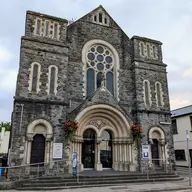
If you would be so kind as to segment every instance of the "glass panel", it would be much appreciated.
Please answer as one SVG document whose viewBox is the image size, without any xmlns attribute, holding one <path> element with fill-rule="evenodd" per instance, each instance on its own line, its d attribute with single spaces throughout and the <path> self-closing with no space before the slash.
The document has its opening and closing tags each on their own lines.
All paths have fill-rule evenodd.
<svg viewBox="0 0 192 192">
<path fill-rule="evenodd" d="M 150 98 L 149 93 L 149 82 L 147 81 L 146 80 L 144 84 L 145 94 L 145 101 L 147 106 L 151 105 L 150 104 L 149 96 Z"/>
<path fill-rule="evenodd" d="M 91 49 L 92 52 L 95 52 L 95 48 L 93 46 Z"/>
<path fill-rule="evenodd" d="M 50 22 L 46 21 L 46 25 L 45 36 L 48 36 L 49 32 L 48 34 L 49 30 L 49 23 Z"/>
<path fill-rule="evenodd" d="M 102 63 L 98 63 L 97 65 L 97 69 L 100 71 L 102 71 L 104 69 L 104 65 Z"/>
<path fill-rule="evenodd" d="M 88 69 L 87 72 L 87 96 L 89 96 L 94 92 L 95 88 L 95 79 L 94 81 L 95 77 L 95 73 L 93 69 Z"/>
<path fill-rule="evenodd" d="M 84 166 L 84 168 L 94 168 L 95 158 L 95 144 L 96 132 L 92 129 L 89 129 L 85 130 L 85 131 L 83 135 L 83 139 L 84 141 L 82 145 L 82 162 Z"/>
<path fill-rule="evenodd" d="M 112 61 L 112 57 L 108 56 L 105 58 L 105 59 L 107 63 L 112 63 L 113 59 Z"/>
<path fill-rule="evenodd" d="M 85 140 L 88 139 L 86 140 L 95 139 L 96 134 L 94 130 L 89 128 L 88 130 L 87 128 L 83 134 L 83 137 Z"/>
<path fill-rule="evenodd" d="M 58 33 L 57 35 L 58 31 L 58 24 L 55 24 L 54 27 L 54 38 L 58 38 L 57 37 Z"/>
<path fill-rule="evenodd" d="M 107 18 L 105 18 L 105 24 L 107 24 Z"/>
<path fill-rule="evenodd" d="M 55 84 L 55 77 L 56 73 L 55 75 L 56 72 L 55 67 L 52 67 L 51 69 L 50 82 L 50 94 L 54 94 Z"/>
<path fill-rule="evenodd" d="M 102 72 L 98 72 L 97 75 L 97 87 L 98 89 L 101 85 L 103 77 L 103 73 Z"/>
<path fill-rule="evenodd" d="M 104 48 L 100 46 L 97 47 L 97 52 L 99 53 L 103 53 L 104 52 Z"/>
<path fill-rule="evenodd" d="M 38 73 L 38 66 L 36 63 L 33 67 L 33 71 L 32 84 L 32 91 L 37 91 L 37 87 Z"/>
<path fill-rule="evenodd" d="M 37 20 L 37 24 L 36 33 L 38 35 L 40 35 L 41 24 L 41 20 Z"/>
<path fill-rule="evenodd" d="M 111 131 L 109 131 L 105 130 L 104 132 L 103 130 L 102 137 L 102 141 L 100 145 L 99 144 L 100 154 L 100 160 L 102 164 L 103 168 L 111 168 L 112 166 L 112 136 Z"/>
<path fill-rule="evenodd" d="M 102 23 L 102 13 L 99 13 L 99 22 Z"/>
<path fill-rule="evenodd" d="M 102 62 L 104 59 L 105 58 L 101 55 L 98 55 L 97 58 L 98 61 Z"/>
<path fill-rule="evenodd" d="M 88 55 L 88 59 L 93 61 L 95 59 L 95 55 L 93 53 L 89 53 Z"/>
<path fill-rule="evenodd" d="M 113 73 L 112 72 L 108 72 L 106 76 L 107 88 L 113 96 L 114 94 L 114 83 L 113 80 L 114 82 L 113 77 Z"/>
<path fill-rule="evenodd" d="M 94 21 L 97 21 L 97 16 L 95 14 L 94 19 Z"/>
</svg>

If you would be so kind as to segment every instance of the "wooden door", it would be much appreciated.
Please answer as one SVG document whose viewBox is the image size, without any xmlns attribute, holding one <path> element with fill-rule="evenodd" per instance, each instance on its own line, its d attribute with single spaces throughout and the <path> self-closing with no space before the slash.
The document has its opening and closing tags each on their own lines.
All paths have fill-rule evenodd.
<svg viewBox="0 0 192 192">
<path fill-rule="evenodd" d="M 33 166 L 38 166 L 38 165 L 42 166 L 44 165 L 43 161 L 44 163 L 45 149 L 45 137 L 41 134 L 36 134 L 33 139 L 31 149 L 31 159 L 30 163 L 32 164 L 37 163 L 39 164 Z M 43 163 L 41 164 L 38 163 Z"/>
</svg>

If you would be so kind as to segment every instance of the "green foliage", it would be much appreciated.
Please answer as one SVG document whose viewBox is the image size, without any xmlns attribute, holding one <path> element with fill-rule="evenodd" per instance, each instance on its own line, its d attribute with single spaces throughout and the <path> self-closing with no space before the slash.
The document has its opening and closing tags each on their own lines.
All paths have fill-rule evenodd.
<svg viewBox="0 0 192 192">
<path fill-rule="evenodd" d="M 5 129 L 5 131 L 11 131 L 11 123 L 9 122 L 1 122 L 0 125 L 0 132 L 3 126 Z"/>
</svg>

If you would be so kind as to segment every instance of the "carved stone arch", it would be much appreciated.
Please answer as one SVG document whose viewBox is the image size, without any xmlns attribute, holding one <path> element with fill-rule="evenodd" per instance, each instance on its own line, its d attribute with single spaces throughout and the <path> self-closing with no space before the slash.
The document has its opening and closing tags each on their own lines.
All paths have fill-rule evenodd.
<svg viewBox="0 0 192 192">
<path fill-rule="evenodd" d="M 159 127 L 154 127 L 150 128 L 148 135 L 149 137 L 149 140 L 152 144 L 152 140 L 155 139 L 159 140 L 160 141 L 165 141 L 165 134 L 163 130 Z M 158 136 L 160 137 L 156 137 L 155 134 L 155 133 L 160 135 Z"/>
<path fill-rule="evenodd" d="M 112 127 L 115 132 L 116 137 L 118 137 L 129 136 L 129 132 L 130 126 L 127 120 L 121 112 L 115 108 L 108 105 L 100 104 L 96 105 L 93 105 L 84 109 L 77 115 L 76 120 L 78 122 L 79 126 L 78 133 L 76 133 L 80 136 L 82 134 L 81 129 L 83 129 L 88 122 L 89 121 L 92 119 L 100 117 L 102 119 L 103 119 L 107 120 L 109 127 Z"/>
<path fill-rule="evenodd" d="M 86 126 L 82 129 L 81 130 L 79 134 L 79 135 L 83 137 L 84 132 L 88 129 L 93 129 L 94 130 L 96 134 L 96 138 L 97 138 L 99 134 L 99 130 L 97 129 L 98 128 L 92 125 L 88 125 Z"/>
<path fill-rule="evenodd" d="M 106 126 L 102 128 L 101 128 L 99 137 L 103 137 L 102 136 L 103 131 L 108 130 L 112 132 L 112 138 L 117 137 L 117 133 L 116 130 L 111 127 L 107 126 Z"/>
<path fill-rule="evenodd" d="M 46 133 L 44 130 L 42 133 L 45 137 L 46 139 L 50 139 L 53 135 L 52 125 L 46 120 L 44 119 L 38 119 L 36 120 L 35 120 L 28 125 L 27 130 L 27 137 L 30 137 L 35 135 L 36 134 L 35 129 L 35 127 L 41 124 L 45 126 L 46 130 Z"/>
</svg>

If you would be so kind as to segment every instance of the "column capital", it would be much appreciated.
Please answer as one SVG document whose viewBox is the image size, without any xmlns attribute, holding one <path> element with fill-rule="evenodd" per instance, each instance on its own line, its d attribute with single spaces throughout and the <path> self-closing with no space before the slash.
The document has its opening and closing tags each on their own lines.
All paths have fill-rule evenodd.
<svg viewBox="0 0 192 192">
<path fill-rule="evenodd" d="M 28 133 L 26 136 L 26 140 L 30 142 L 34 141 L 33 140 L 34 134 L 32 133 Z"/>
</svg>

